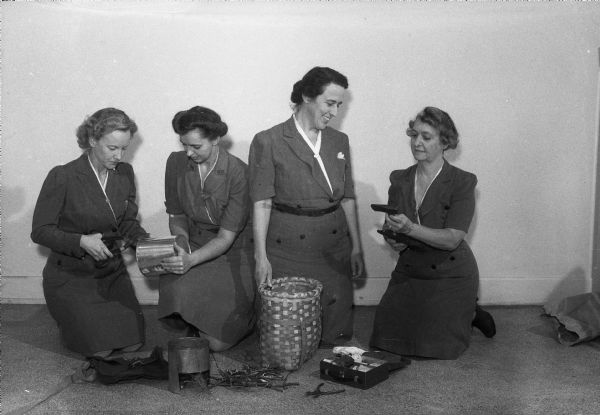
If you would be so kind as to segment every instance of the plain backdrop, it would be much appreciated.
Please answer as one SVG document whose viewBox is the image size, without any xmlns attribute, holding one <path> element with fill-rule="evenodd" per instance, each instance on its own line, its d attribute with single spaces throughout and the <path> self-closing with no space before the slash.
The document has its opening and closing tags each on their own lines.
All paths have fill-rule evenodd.
<svg viewBox="0 0 600 415">
<path fill-rule="evenodd" d="M 230 152 L 246 161 L 253 135 L 290 117 L 289 96 L 294 82 L 313 66 L 330 66 L 348 76 L 350 84 L 343 108 L 332 124 L 349 135 L 367 277 L 356 284 L 356 304 L 377 304 L 385 288 L 396 257 L 376 232 L 384 215 L 370 210 L 369 204 L 386 202 L 390 171 L 413 164 L 405 129 L 409 120 L 426 105 L 441 107 L 453 117 L 462 138 L 458 149 L 447 154 L 449 162 L 478 176 L 476 213 L 468 237 L 481 271 L 480 301 L 485 304 L 539 304 L 554 296 L 575 294 L 590 290 L 597 155 L 600 10 L 598 3 L 487 2 L 483 3 L 376 2 L 105 2 L 2 2 L 2 297 L 5 302 L 43 302 L 40 277 L 48 251 L 30 242 L 32 212 L 42 183 L 51 168 L 80 156 L 74 132 L 85 116 L 107 105 L 123 109 L 136 121 L 140 129 L 126 157 L 136 172 L 141 223 L 155 237 L 168 235 L 163 186 L 165 162 L 170 152 L 182 149 L 170 125 L 175 112 L 199 104 L 215 109 L 229 125 Z M 142 302 L 156 303 L 156 283 L 132 272 Z"/>
</svg>

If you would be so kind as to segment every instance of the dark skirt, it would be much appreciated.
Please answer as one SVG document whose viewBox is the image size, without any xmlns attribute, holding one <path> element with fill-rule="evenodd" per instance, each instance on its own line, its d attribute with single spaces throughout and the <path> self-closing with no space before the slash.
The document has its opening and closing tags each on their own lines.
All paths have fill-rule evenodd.
<svg viewBox="0 0 600 415">
<path fill-rule="evenodd" d="M 234 344 L 238 342 L 252 330 L 256 321 L 255 308 L 255 284 L 253 274 L 253 247 L 250 227 L 245 228 L 228 252 L 212 260 L 194 267 L 184 275 L 168 274 L 159 276 L 159 294 L 158 317 L 168 324 L 172 315 L 177 314 L 200 331 L 225 343 Z M 200 238 L 191 243 L 193 251 L 217 235 L 209 231 L 202 231 Z"/>
<path fill-rule="evenodd" d="M 62 339 L 66 347 L 85 356 L 89 356 L 101 351 L 118 349 L 144 342 L 144 318 L 128 274 L 121 258 L 118 257 L 110 261 L 102 268 L 97 268 L 92 258 L 87 256 L 82 259 L 51 253 L 43 272 L 43 287 L 45 299 L 50 313 L 58 324 Z"/>
<path fill-rule="evenodd" d="M 341 336 L 351 337 L 353 332 L 353 320 L 352 316 L 353 292 L 350 258 L 351 246 L 346 219 L 342 207 L 333 212 L 319 217 L 300 216 L 272 210 L 267 238 L 267 255 L 272 267 L 273 278 L 288 276 L 298 276 L 316 279 L 324 285 L 321 297 L 322 313 L 322 341 L 332 343 Z"/>
<path fill-rule="evenodd" d="M 425 261 L 419 264 L 414 261 L 414 257 L 408 260 L 412 253 L 406 251 L 401 254 L 386 291 L 377 308 L 370 345 L 396 354 L 445 359 L 456 359 L 466 350 L 470 342 L 471 326 L 475 310 L 479 277 L 475 259 L 467 244 L 464 242 L 441 263 L 433 266 Z"/>
</svg>

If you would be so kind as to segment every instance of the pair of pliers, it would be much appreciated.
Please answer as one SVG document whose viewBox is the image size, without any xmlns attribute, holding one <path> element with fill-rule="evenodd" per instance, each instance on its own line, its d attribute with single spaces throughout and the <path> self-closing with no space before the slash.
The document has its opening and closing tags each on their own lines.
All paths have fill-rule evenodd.
<svg viewBox="0 0 600 415">
<path fill-rule="evenodd" d="M 313 396 L 313 398 L 317 398 L 324 395 L 331 395 L 340 393 L 345 392 L 345 389 L 341 389 L 330 391 L 322 391 L 321 388 L 326 384 L 324 383 L 320 383 L 316 388 L 314 391 L 308 391 L 306 392 L 306 396 Z"/>
</svg>

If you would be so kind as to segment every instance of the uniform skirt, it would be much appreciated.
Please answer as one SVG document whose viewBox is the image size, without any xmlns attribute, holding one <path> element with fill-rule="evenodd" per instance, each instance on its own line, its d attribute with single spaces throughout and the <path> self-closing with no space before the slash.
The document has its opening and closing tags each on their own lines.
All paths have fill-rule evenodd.
<svg viewBox="0 0 600 415">
<path fill-rule="evenodd" d="M 474 316 L 478 285 L 478 271 L 474 256 L 465 241 L 464 242 L 440 264 L 429 264 L 426 260 L 418 261 L 411 255 L 410 248 L 401 254 L 386 291 L 376 311 L 373 332 L 370 345 L 396 354 L 445 359 L 455 359 L 463 353 L 470 343 L 471 325 Z"/>
<path fill-rule="evenodd" d="M 82 259 L 51 253 L 43 272 L 43 287 L 46 303 L 50 313 L 57 323 L 64 343 L 67 348 L 87 356 L 101 351 L 118 349 L 144 342 L 144 319 L 129 276 L 121 258 L 117 257 L 109 261 L 102 267 L 98 268 L 92 258 L 87 255 Z"/>
<path fill-rule="evenodd" d="M 253 274 L 253 247 L 250 227 L 246 227 L 236 240 L 228 252 L 212 260 L 194 267 L 184 275 L 168 274 L 159 276 L 159 294 L 158 317 L 163 319 L 169 325 L 170 320 L 165 318 L 177 314 L 200 331 L 225 343 L 234 344 L 238 342 L 252 330 L 256 321 L 255 304 L 255 284 Z M 201 235 L 191 242 L 191 247 L 194 251 L 217 235 L 209 231 L 202 231 Z"/>
<path fill-rule="evenodd" d="M 352 308 L 353 300 L 353 291 L 350 259 L 351 247 L 346 218 L 342 208 L 335 211 L 318 217 L 301 216 L 272 210 L 267 237 L 267 255 L 272 267 L 273 278 L 288 276 L 300 276 L 319 280 L 323 285 L 323 291 L 321 295 L 322 315 L 322 341 L 334 344 L 335 339 L 341 336 L 351 337 L 353 330 Z"/>
</svg>

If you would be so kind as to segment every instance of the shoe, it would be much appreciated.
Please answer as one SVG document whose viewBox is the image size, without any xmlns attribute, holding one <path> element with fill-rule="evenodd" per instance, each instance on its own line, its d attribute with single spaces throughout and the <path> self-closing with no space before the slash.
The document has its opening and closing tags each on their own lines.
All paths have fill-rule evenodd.
<svg viewBox="0 0 600 415">
<path fill-rule="evenodd" d="M 475 317 L 472 322 L 472 326 L 478 328 L 486 337 L 490 338 L 494 337 L 496 333 L 496 329 L 494 320 L 490 313 L 484 310 L 478 305 L 476 305 L 475 313 Z"/>
</svg>

